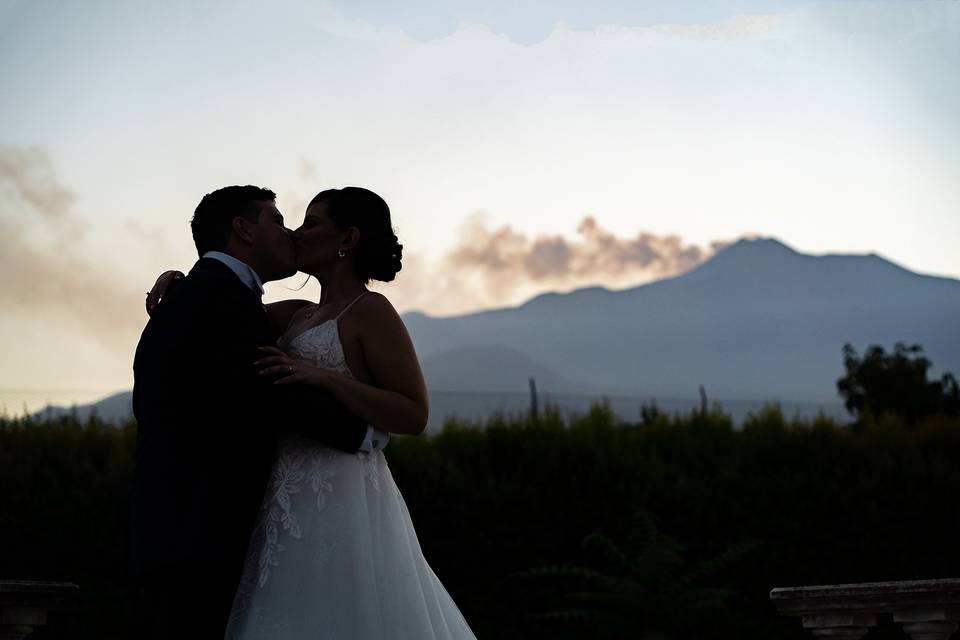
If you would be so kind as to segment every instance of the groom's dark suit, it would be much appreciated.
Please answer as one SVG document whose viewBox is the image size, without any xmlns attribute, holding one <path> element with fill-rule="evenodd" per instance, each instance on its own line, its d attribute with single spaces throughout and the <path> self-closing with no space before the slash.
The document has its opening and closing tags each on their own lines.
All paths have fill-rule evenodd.
<svg viewBox="0 0 960 640">
<path fill-rule="evenodd" d="M 279 429 L 294 430 L 347 452 L 357 452 L 366 432 L 366 424 L 320 391 L 299 385 L 274 385 L 258 373 L 252 362 L 259 357 L 256 347 L 276 345 L 277 332 L 270 324 L 258 295 L 248 288 L 229 267 L 213 258 L 200 259 L 186 278 L 170 289 L 144 329 L 135 355 L 133 407 L 138 426 L 136 459 L 131 498 L 131 570 L 146 590 L 147 615 L 162 622 L 165 617 L 209 616 L 193 628 L 198 636 L 222 633 L 242 568 L 248 539 L 266 487 Z"/>
</svg>

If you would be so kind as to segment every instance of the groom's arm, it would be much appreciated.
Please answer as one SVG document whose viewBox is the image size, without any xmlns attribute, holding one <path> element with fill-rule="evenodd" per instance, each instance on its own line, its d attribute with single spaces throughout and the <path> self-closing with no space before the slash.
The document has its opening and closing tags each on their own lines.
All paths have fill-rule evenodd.
<svg viewBox="0 0 960 640">
<path fill-rule="evenodd" d="M 317 389 L 299 384 L 275 385 L 269 380 L 265 385 L 267 389 L 265 394 L 270 404 L 269 411 L 279 418 L 278 424 L 281 429 L 294 432 L 350 453 L 355 453 L 360 447 L 367 432 L 367 422 L 350 412 L 330 395 L 325 393 L 318 393 Z"/>
<path fill-rule="evenodd" d="M 351 413 L 331 396 L 304 385 L 274 385 L 272 379 L 260 375 L 253 362 L 261 357 L 257 347 L 272 346 L 273 337 L 268 327 L 260 322 L 264 319 L 244 313 L 250 307 L 240 308 L 229 300 L 222 300 L 216 307 L 214 326 L 217 330 L 218 360 L 224 363 L 239 398 L 250 406 L 251 411 L 258 414 L 255 421 L 261 428 L 295 432 L 333 447 L 352 453 L 358 450 L 366 434 L 367 426 L 365 421 Z"/>
</svg>

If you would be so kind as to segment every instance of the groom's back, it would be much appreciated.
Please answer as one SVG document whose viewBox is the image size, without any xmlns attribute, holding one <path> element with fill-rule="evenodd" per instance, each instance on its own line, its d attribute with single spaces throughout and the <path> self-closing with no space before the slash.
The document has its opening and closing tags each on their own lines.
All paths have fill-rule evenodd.
<svg viewBox="0 0 960 640">
<path fill-rule="evenodd" d="M 206 259 L 199 261 L 187 277 L 168 292 L 143 331 L 135 356 L 133 407 L 137 423 L 137 448 L 131 504 L 131 568 L 135 574 L 197 558 L 207 561 L 243 553 L 247 529 L 259 503 L 274 448 L 271 432 L 261 422 L 267 419 L 261 397 L 249 391 L 256 346 L 274 340 L 258 299 L 222 263 Z"/>
</svg>

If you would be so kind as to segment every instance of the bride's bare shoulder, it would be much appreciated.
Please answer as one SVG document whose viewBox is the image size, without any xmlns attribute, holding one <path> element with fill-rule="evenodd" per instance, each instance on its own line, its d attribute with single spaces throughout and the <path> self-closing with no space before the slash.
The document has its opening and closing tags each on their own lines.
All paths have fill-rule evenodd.
<svg viewBox="0 0 960 640">
<path fill-rule="evenodd" d="M 370 291 L 356 303 L 358 320 L 366 327 L 374 328 L 381 325 L 386 321 L 395 321 L 402 322 L 398 313 L 388 298 L 379 292 L 374 291 Z"/>
<path fill-rule="evenodd" d="M 368 313 L 380 313 L 391 312 L 396 313 L 395 309 L 390 301 L 386 296 L 379 292 L 370 290 L 356 303 L 363 308 Z"/>
</svg>

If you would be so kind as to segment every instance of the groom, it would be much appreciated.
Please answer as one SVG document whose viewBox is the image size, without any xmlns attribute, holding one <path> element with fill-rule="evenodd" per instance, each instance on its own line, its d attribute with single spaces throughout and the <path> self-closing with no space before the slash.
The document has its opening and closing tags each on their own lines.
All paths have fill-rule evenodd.
<svg viewBox="0 0 960 640">
<path fill-rule="evenodd" d="M 137 423 L 136 459 L 131 493 L 130 566 L 139 588 L 137 637 L 170 638 L 179 637 L 222 638 L 244 561 L 247 543 L 267 485 L 278 430 L 294 430 L 344 451 L 357 452 L 368 426 L 329 397 L 300 385 L 273 385 L 254 369 L 258 346 L 276 345 L 277 333 L 269 322 L 261 301 L 262 283 L 287 277 L 297 272 L 294 246 L 271 191 L 253 186 L 229 186 L 204 196 L 190 224 L 200 259 L 184 279 L 171 288 L 145 327 L 135 354 L 133 408 Z"/>
</svg>

